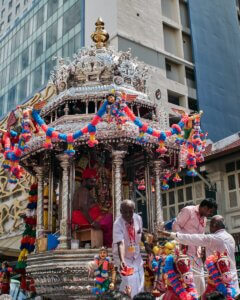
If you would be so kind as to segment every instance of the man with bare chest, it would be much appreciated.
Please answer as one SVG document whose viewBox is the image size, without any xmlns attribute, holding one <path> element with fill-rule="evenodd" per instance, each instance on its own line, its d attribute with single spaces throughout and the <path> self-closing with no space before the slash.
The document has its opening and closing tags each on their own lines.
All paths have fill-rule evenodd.
<svg viewBox="0 0 240 300">
<path fill-rule="evenodd" d="M 103 229 L 103 242 L 105 247 L 111 247 L 112 241 L 112 236 L 113 218 L 112 214 L 103 212 L 100 207 L 96 201 L 92 196 L 90 192 L 96 185 L 96 170 L 88 168 L 84 170 L 82 177 L 83 179 L 82 186 L 76 190 L 74 195 L 73 202 L 72 224 L 80 226 L 80 228 L 87 228 L 92 227 L 96 229 Z"/>
</svg>

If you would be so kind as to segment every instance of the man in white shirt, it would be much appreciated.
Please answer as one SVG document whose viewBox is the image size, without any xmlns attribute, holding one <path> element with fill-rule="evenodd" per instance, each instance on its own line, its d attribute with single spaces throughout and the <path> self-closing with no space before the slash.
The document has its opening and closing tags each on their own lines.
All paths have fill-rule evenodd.
<svg viewBox="0 0 240 300">
<path fill-rule="evenodd" d="M 133 297 L 144 289 L 144 275 L 143 262 L 142 257 L 140 251 L 140 243 L 143 238 L 142 218 L 138 215 L 134 213 L 135 205 L 133 201 L 129 200 L 124 200 L 121 204 L 120 210 L 121 214 L 115 221 L 113 227 L 113 256 L 114 262 L 122 271 L 126 266 L 129 267 L 134 268 L 134 273 L 129 276 L 121 276 L 122 281 L 120 287 L 120 291 L 125 291 L 127 287 L 131 286 L 131 297 Z"/>
<path fill-rule="evenodd" d="M 182 244 L 192 246 L 202 246 L 206 248 L 206 255 L 207 257 L 217 251 L 222 252 L 226 251 L 230 261 L 230 267 L 232 275 L 234 287 L 239 295 L 240 293 L 237 274 L 236 268 L 235 257 L 235 243 L 234 239 L 225 229 L 225 224 L 224 219 L 221 215 L 217 215 L 212 218 L 210 224 L 210 234 L 191 234 L 175 233 L 171 233 L 164 231 L 159 231 L 159 233 L 165 236 L 170 237 L 176 240 Z"/>
</svg>

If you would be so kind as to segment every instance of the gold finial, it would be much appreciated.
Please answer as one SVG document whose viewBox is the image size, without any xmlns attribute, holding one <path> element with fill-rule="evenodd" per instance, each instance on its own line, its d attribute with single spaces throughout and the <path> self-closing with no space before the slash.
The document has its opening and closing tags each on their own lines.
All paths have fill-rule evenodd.
<svg viewBox="0 0 240 300">
<path fill-rule="evenodd" d="M 109 38 L 109 34 L 107 32 L 104 28 L 104 24 L 103 20 L 99 17 L 96 22 L 95 24 L 96 26 L 95 32 L 91 35 L 92 40 L 96 43 L 96 48 L 98 48 L 98 49 L 106 46 L 106 44 Z"/>
</svg>

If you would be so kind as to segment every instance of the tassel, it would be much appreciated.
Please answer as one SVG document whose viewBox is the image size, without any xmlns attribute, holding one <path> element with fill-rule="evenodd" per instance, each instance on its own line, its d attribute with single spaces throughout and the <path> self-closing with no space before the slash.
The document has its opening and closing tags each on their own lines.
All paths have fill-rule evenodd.
<svg viewBox="0 0 240 300">
<path fill-rule="evenodd" d="M 73 144 L 72 143 L 68 143 L 67 148 L 68 149 L 63 152 L 67 154 L 70 156 L 71 156 L 75 155 L 75 151 L 73 147 Z"/>
<path fill-rule="evenodd" d="M 43 143 L 44 148 L 49 149 L 53 148 L 52 147 L 52 142 L 50 137 L 46 136 L 46 139 L 44 145 Z"/>
<path fill-rule="evenodd" d="M 89 147 L 93 147 L 98 144 L 98 142 L 95 138 L 95 133 L 90 133 L 90 137 L 88 142 L 87 143 Z"/>
<path fill-rule="evenodd" d="M 182 179 L 180 177 L 178 173 L 176 173 L 173 179 L 174 180 L 172 181 L 177 183 L 182 181 Z"/>
<path fill-rule="evenodd" d="M 166 153 L 167 152 L 167 148 L 165 146 L 165 142 L 161 140 L 159 142 L 159 146 L 157 150 L 155 151 L 161 154 L 162 155 Z"/>
</svg>

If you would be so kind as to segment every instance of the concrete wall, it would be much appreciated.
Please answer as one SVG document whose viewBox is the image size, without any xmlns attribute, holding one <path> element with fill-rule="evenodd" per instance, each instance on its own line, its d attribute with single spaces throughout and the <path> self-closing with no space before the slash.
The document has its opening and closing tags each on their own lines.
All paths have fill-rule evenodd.
<svg viewBox="0 0 240 300">
<path fill-rule="evenodd" d="M 196 69 L 197 93 L 198 94 L 199 108 L 204 111 L 202 122 L 203 129 L 209 132 L 209 138 L 216 141 L 234 133 L 240 129 L 240 86 L 239 82 L 240 74 L 240 30 L 237 17 L 236 3 L 235 0 L 188 0 L 193 41 L 194 56 Z"/>
</svg>

